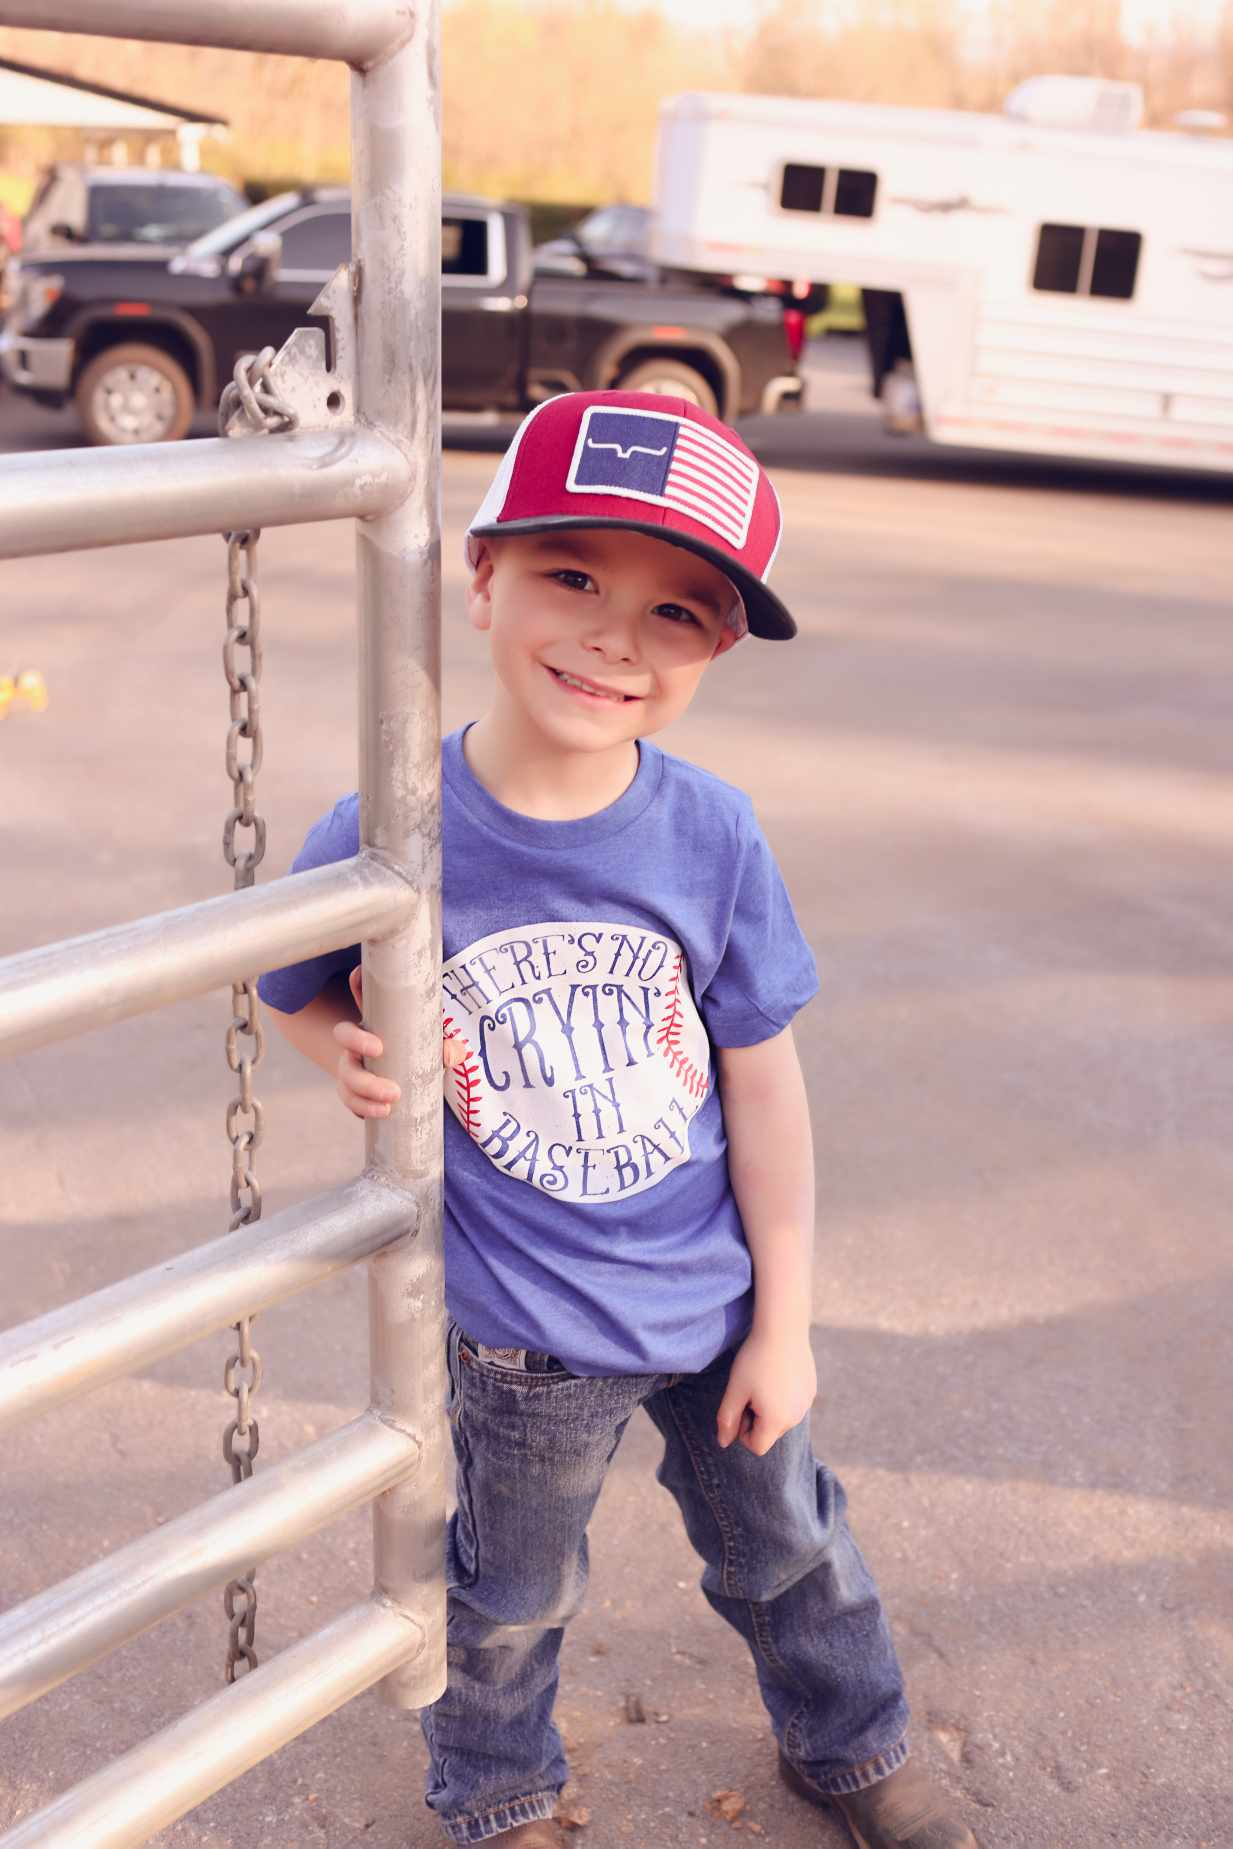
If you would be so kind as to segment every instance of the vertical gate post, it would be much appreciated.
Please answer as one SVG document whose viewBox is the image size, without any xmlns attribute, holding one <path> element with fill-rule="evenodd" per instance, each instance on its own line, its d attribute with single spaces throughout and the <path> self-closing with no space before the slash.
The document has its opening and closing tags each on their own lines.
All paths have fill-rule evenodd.
<svg viewBox="0 0 1233 1849">
<path fill-rule="evenodd" d="M 443 1554 L 445 1494 L 444 1312 L 441 1240 L 442 1108 L 440 964 L 440 160 L 438 0 L 421 0 L 407 43 L 352 79 L 354 281 L 357 293 L 358 418 L 403 448 L 413 464 L 411 493 L 394 512 L 357 522 L 361 843 L 404 870 L 421 900 L 405 930 L 364 949 L 364 1015 L 386 1048 L 378 1069 L 398 1082 L 403 1096 L 388 1119 L 367 1122 L 368 1168 L 414 1194 L 419 1207 L 416 1233 L 369 1262 L 373 1407 L 382 1415 L 427 1440 L 415 1482 L 386 1491 L 374 1507 L 375 1592 L 415 1614 L 435 1646 L 382 1681 L 383 1698 L 401 1708 L 426 1706 L 445 1689 Z"/>
</svg>

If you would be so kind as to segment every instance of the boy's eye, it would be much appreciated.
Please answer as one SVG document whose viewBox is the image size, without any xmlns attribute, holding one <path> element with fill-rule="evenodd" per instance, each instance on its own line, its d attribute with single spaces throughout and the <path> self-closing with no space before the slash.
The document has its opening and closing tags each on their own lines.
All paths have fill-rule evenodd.
<svg viewBox="0 0 1233 1849">
<path fill-rule="evenodd" d="M 572 590 L 585 591 L 594 587 L 594 582 L 589 573 L 580 569 L 560 568 L 547 574 L 554 581 L 559 582 Z"/>
<path fill-rule="evenodd" d="M 655 607 L 655 614 L 666 617 L 673 622 L 701 626 L 697 617 L 694 613 L 685 607 L 672 603 L 664 603 Z"/>
</svg>

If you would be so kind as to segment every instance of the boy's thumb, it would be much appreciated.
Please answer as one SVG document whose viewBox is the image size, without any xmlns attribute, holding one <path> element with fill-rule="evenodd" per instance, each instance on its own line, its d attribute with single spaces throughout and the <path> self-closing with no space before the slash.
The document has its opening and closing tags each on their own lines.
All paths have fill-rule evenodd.
<svg viewBox="0 0 1233 1849">
<path fill-rule="evenodd" d="M 725 1448 L 734 1440 L 738 1433 L 744 1409 L 743 1403 L 738 1403 L 738 1397 L 729 1390 L 722 1401 L 717 1416 L 717 1435 L 721 1447 Z"/>
<path fill-rule="evenodd" d="M 362 1008 L 362 993 L 363 979 L 362 964 L 357 964 L 349 973 L 349 987 L 357 1008 Z"/>
</svg>

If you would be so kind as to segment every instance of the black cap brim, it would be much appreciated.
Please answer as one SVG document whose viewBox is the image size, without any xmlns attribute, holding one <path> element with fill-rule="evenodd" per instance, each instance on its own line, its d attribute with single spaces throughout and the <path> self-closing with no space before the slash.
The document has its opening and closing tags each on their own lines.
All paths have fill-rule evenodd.
<svg viewBox="0 0 1233 1849">
<path fill-rule="evenodd" d="M 750 633 L 767 640 L 788 640 L 797 634 L 797 625 L 788 610 L 766 584 L 722 551 L 697 537 L 647 521 L 568 515 L 541 515 L 469 528 L 468 539 L 499 538 L 563 530 L 609 529 L 638 532 L 692 553 L 714 567 L 734 585 L 742 599 Z"/>
</svg>

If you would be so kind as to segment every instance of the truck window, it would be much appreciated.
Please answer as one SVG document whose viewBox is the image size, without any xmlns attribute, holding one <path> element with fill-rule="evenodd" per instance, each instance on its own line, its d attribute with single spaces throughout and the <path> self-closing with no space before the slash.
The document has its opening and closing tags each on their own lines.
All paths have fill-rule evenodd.
<svg viewBox="0 0 1233 1849">
<path fill-rule="evenodd" d="M 1032 286 L 1038 291 L 1076 294 L 1116 299 L 1130 299 L 1134 293 L 1142 241 L 1141 234 L 1131 231 L 1044 223 L 1039 230 Z"/>
<path fill-rule="evenodd" d="M 490 272 L 489 227 L 487 218 L 458 215 L 445 215 L 442 222 L 442 269 L 445 276 L 487 280 Z"/>
<path fill-rule="evenodd" d="M 282 231 L 282 273 L 326 277 L 333 274 L 339 264 L 349 262 L 351 257 L 351 225 L 349 211 L 330 210 L 309 212 L 290 221 Z"/>
<path fill-rule="evenodd" d="M 785 210 L 865 218 L 873 218 L 876 199 L 878 176 L 872 171 L 818 166 L 796 163 L 785 163 L 782 173 L 779 204 Z"/>
</svg>

